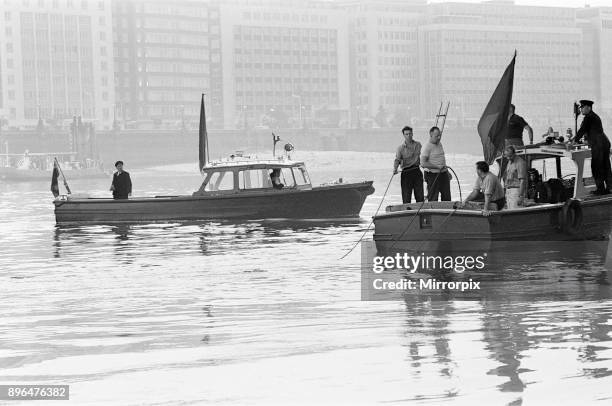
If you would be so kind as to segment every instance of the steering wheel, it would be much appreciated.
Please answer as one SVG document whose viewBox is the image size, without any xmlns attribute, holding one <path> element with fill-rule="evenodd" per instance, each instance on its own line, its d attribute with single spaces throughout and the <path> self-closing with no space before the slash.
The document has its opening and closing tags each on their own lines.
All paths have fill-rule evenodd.
<svg viewBox="0 0 612 406">
<path fill-rule="evenodd" d="M 573 176 L 574 176 L 575 178 L 576 174 L 569 174 L 562 176 L 561 180 L 562 179 L 566 179 L 565 178 Z"/>
</svg>

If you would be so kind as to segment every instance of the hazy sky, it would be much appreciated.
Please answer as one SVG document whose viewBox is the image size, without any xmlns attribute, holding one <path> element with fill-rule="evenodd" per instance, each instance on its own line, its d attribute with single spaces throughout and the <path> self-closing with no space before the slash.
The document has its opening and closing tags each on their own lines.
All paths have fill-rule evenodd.
<svg viewBox="0 0 612 406">
<path fill-rule="evenodd" d="M 612 6 L 612 0 L 515 0 L 515 4 L 522 5 L 546 6 L 577 7 L 584 7 L 586 3 L 592 6 Z M 452 1 L 465 2 L 480 2 L 483 0 L 454 0 Z M 430 2 L 444 2 L 450 0 L 430 0 Z"/>
</svg>

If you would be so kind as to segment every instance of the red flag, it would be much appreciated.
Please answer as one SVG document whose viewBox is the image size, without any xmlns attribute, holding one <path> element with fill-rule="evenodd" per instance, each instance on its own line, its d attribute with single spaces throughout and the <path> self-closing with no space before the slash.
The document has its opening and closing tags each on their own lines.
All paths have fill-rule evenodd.
<svg viewBox="0 0 612 406">
<path fill-rule="evenodd" d="M 487 163 L 492 164 L 495 158 L 503 151 L 509 111 L 512 100 L 514 73 L 516 54 L 516 50 L 514 56 L 506 69 L 490 99 L 478 124 L 478 132 L 480 136 L 483 148 L 484 159 Z"/>
<path fill-rule="evenodd" d="M 206 123 L 206 119 L 204 99 L 204 94 L 202 94 L 201 105 L 200 117 L 199 128 L 199 166 L 200 172 L 209 161 L 208 142 L 208 137 Z"/>
<path fill-rule="evenodd" d="M 54 197 L 56 198 L 60 195 L 58 181 L 59 174 L 59 170 L 58 166 L 57 161 L 54 161 L 54 165 L 52 174 L 51 187 L 50 189 L 53 194 Z"/>
</svg>

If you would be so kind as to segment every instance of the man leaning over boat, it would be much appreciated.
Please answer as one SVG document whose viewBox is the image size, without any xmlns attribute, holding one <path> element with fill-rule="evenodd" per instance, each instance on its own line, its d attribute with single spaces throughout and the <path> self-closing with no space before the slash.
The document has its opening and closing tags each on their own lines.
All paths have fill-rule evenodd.
<svg viewBox="0 0 612 406">
<path fill-rule="evenodd" d="M 462 208 L 468 206 L 470 202 L 477 202 L 481 200 L 484 195 L 483 215 L 488 216 L 494 211 L 501 210 L 505 205 L 505 201 L 504 190 L 497 176 L 493 174 L 489 171 L 489 165 L 484 161 L 478 161 L 476 165 L 477 178 L 472 191 L 470 194 L 461 205 Z"/>
</svg>

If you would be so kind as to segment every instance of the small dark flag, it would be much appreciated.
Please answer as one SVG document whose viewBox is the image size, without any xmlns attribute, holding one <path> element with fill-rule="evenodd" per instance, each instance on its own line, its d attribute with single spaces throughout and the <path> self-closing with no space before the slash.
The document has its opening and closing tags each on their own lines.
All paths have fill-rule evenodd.
<svg viewBox="0 0 612 406">
<path fill-rule="evenodd" d="M 57 161 L 54 161 L 54 165 L 52 175 L 51 183 L 51 187 L 50 189 L 53 194 L 54 197 L 56 198 L 60 195 L 58 182 L 59 172 Z"/>
<path fill-rule="evenodd" d="M 480 119 L 477 127 L 481 140 L 483 148 L 484 159 L 487 163 L 492 164 L 495 158 L 503 151 L 507 127 L 508 116 L 512 99 L 515 61 L 516 57 L 516 51 L 513 58 L 506 69 L 490 99 Z"/>
<path fill-rule="evenodd" d="M 208 136 L 207 132 L 206 119 L 204 99 L 204 94 L 202 94 L 201 103 L 200 117 L 199 128 L 199 166 L 200 172 L 205 167 L 209 160 L 208 141 Z"/>
</svg>

